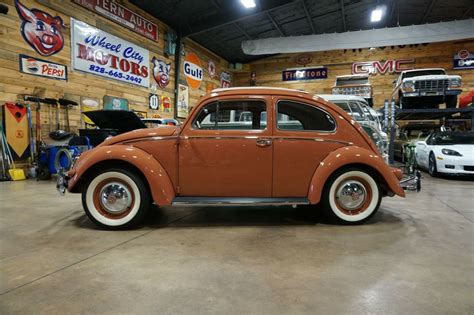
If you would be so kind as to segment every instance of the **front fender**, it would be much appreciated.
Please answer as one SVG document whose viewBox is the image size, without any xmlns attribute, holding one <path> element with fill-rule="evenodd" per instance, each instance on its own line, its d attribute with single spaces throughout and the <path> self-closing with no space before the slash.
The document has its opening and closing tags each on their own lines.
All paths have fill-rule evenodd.
<svg viewBox="0 0 474 315">
<path fill-rule="evenodd" d="M 312 178 L 308 194 L 308 198 L 313 205 L 320 202 L 323 189 L 325 184 L 331 175 L 338 169 L 344 166 L 354 164 L 364 165 L 373 169 L 379 173 L 383 178 L 388 186 L 387 188 L 397 195 L 404 197 L 405 195 L 403 188 L 400 186 L 398 177 L 401 177 L 401 173 L 389 167 L 385 162 L 381 156 L 367 149 L 356 146 L 346 146 L 338 149 L 332 152 L 322 160 L 316 169 Z"/>
<path fill-rule="evenodd" d="M 86 171 L 98 163 L 110 160 L 119 160 L 131 164 L 140 170 L 145 177 L 149 185 L 154 202 L 161 206 L 170 205 L 175 196 L 175 192 L 171 181 L 166 171 L 160 163 L 153 156 L 142 150 L 132 146 L 122 145 L 113 145 L 111 146 L 101 146 L 85 152 L 81 155 L 71 171 L 68 172 L 69 181 L 68 186 L 68 191 L 73 192 L 76 185 Z"/>
</svg>

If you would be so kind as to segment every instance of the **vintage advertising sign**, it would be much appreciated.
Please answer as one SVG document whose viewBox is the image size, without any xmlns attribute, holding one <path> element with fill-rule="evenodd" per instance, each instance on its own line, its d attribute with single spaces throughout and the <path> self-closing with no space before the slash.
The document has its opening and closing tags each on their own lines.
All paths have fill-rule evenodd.
<svg viewBox="0 0 474 315">
<path fill-rule="evenodd" d="M 137 33 L 155 41 L 158 41 L 158 28 L 156 24 L 113 0 L 73 0 L 73 2 L 105 17 L 123 26 L 128 28 Z"/>
<path fill-rule="evenodd" d="M 201 67 L 201 63 L 199 58 L 196 54 L 192 53 L 188 53 L 184 61 L 183 68 L 187 83 L 190 87 L 194 89 L 198 89 L 202 81 L 203 77 L 203 70 Z"/>
<path fill-rule="evenodd" d="M 120 38 L 100 30 L 85 23 L 71 18 L 71 49 L 73 69 L 78 70 L 127 83 L 133 84 L 148 88 L 149 86 L 149 75 L 150 69 L 149 52 L 145 49 Z"/>
<path fill-rule="evenodd" d="M 211 79 L 213 79 L 215 77 L 216 73 L 216 66 L 214 61 L 213 60 L 209 60 L 208 65 L 208 73 Z"/>
<path fill-rule="evenodd" d="M 295 57 L 295 62 L 296 64 L 305 66 L 310 63 L 312 62 L 312 56 L 309 54 L 300 54 Z"/>
<path fill-rule="evenodd" d="M 170 80 L 171 63 L 167 63 L 164 61 L 154 57 L 152 58 L 153 70 L 153 76 L 160 88 L 165 88 L 168 84 Z"/>
<path fill-rule="evenodd" d="M 380 61 L 358 62 L 352 63 L 352 74 L 390 74 L 399 73 L 406 70 L 411 70 L 415 67 L 408 65 L 415 64 L 415 59 L 411 58 L 407 59 L 403 59 Z"/>
<path fill-rule="evenodd" d="M 325 67 L 318 68 L 307 68 L 283 70 L 282 75 L 282 81 L 289 81 L 310 80 L 315 80 L 326 79 L 328 76 L 328 69 Z"/>
<path fill-rule="evenodd" d="M 19 1 L 15 1 L 15 6 L 19 16 L 21 18 L 22 22 L 20 31 L 25 41 L 38 53 L 43 56 L 50 56 L 62 51 L 64 44 L 64 38 L 62 32 L 65 26 L 61 17 L 57 16 L 54 17 L 48 13 L 37 9 L 29 9 L 23 5 Z"/>
<path fill-rule="evenodd" d="M 162 96 L 162 104 L 163 112 L 164 112 L 168 113 L 173 111 L 173 110 L 171 106 L 171 101 L 170 97 L 166 96 Z"/>
<path fill-rule="evenodd" d="M 149 99 L 149 108 L 153 110 L 158 110 L 160 106 L 160 97 L 158 95 L 154 94 L 150 94 Z"/>
<path fill-rule="evenodd" d="M 231 86 L 232 78 L 231 74 L 224 71 L 222 71 L 220 77 L 220 84 L 221 88 L 227 88 Z"/>
<path fill-rule="evenodd" d="M 177 109 L 177 117 L 181 118 L 185 118 L 188 116 L 189 110 L 189 89 L 187 86 L 179 84 L 178 100 Z"/>
<path fill-rule="evenodd" d="M 127 99 L 110 96 L 104 96 L 103 99 L 103 107 L 104 109 L 113 110 L 128 110 L 129 108 L 129 103 Z"/>
<path fill-rule="evenodd" d="M 67 66 L 59 64 L 36 58 L 20 54 L 19 59 L 20 72 L 38 76 L 44 77 L 61 80 L 67 80 Z"/>
<path fill-rule="evenodd" d="M 466 69 L 474 69 L 474 53 L 470 53 L 467 49 L 463 49 L 453 56 L 453 69 L 459 70 Z"/>
</svg>

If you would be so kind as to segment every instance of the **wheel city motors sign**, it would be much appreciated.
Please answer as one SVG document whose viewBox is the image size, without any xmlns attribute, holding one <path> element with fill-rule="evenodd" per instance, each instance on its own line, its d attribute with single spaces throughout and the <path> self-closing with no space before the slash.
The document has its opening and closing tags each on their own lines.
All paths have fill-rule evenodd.
<svg viewBox="0 0 474 315">
<path fill-rule="evenodd" d="M 356 62 L 352 64 L 352 74 L 390 74 L 399 73 L 406 70 L 410 70 L 415 67 L 409 65 L 415 63 L 415 59 L 411 58 L 409 59 L 401 59 L 381 61 Z"/>
<path fill-rule="evenodd" d="M 149 86 L 149 71 L 150 63 L 148 50 L 105 32 L 95 28 L 85 23 L 71 18 L 71 49 L 73 69 L 90 73 L 100 76 L 119 81 L 137 85 L 148 88 Z"/>
</svg>

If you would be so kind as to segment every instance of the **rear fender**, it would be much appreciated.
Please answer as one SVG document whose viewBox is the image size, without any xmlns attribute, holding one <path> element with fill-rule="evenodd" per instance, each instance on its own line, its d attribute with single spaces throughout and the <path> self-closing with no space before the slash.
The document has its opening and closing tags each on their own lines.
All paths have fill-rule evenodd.
<svg viewBox="0 0 474 315">
<path fill-rule="evenodd" d="M 111 146 L 101 146 L 89 151 L 84 152 L 78 160 L 71 171 L 67 174 L 70 179 L 68 185 L 68 191 L 73 192 L 79 191 L 75 187 L 80 180 L 90 168 L 99 163 L 109 161 L 122 161 L 130 164 L 139 169 L 146 179 L 150 189 L 154 202 L 161 206 L 170 205 L 175 196 L 174 188 L 170 179 L 167 173 L 163 167 L 153 156 L 142 150 L 132 146 L 122 145 L 115 145 Z"/>
<path fill-rule="evenodd" d="M 332 152 L 327 156 L 325 158 L 316 169 L 312 178 L 308 194 L 308 198 L 313 205 L 320 202 L 324 186 L 329 178 L 334 172 L 342 167 L 354 164 L 363 165 L 376 171 L 385 181 L 389 190 L 395 194 L 404 198 L 405 194 L 399 183 L 399 178 L 395 175 L 399 176 L 399 172 L 394 170 L 387 165 L 381 156 L 367 149 L 356 146 L 346 146 L 338 149 Z"/>
</svg>

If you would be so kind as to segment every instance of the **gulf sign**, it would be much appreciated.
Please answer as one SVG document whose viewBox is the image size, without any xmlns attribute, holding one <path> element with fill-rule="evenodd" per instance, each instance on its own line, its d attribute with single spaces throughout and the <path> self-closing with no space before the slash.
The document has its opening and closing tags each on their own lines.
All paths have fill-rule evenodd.
<svg viewBox="0 0 474 315">
<path fill-rule="evenodd" d="M 194 89 L 198 89 L 199 88 L 203 78 L 203 71 L 200 60 L 197 55 L 193 53 L 186 54 L 186 57 L 183 66 L 186 79 L 188 86 Z"/>
</svg>

